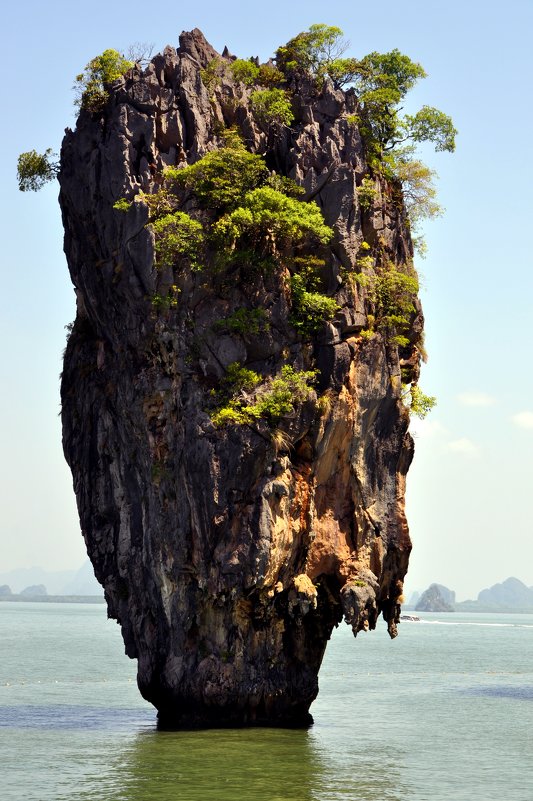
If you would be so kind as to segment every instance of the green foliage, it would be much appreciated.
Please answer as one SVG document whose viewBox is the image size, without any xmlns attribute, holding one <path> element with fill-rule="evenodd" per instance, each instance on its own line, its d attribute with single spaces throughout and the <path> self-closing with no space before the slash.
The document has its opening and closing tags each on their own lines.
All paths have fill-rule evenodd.
<svg viewBox="0 0 533 801">
<path fill-rule="evenodd" d="M 300 270 L 290 277 L 291 301 L 291 309 L 290 322 L 296 330 L 305 335 L 311 335 L 317 331 L 325 321 L 332 320 L 339 308 L 335 299 L 317 291 L 319 282 L 318 270 L 324 266 L 324 261 L 313 257 L 304 258 L 300 257 L 294 260 L 294 266 Z"/>
<path fill-rule="evenodd" d="M 200 76 L 203 83 L 210 94 L 212 93 L 219 84 L 225 72 L 226 66 L 225 62 L 218 57 L 211 60 L 206 66 L 206 67 L 200 70 Z"/>
<path fill-rule="evenodd" d="M 393 150 L 406 141 L 421 142 L 429 141 L 435 144 L 435 149 L 453 151 L 455 147 L 455 129 L 450 118 L 442 112 L 429 106 L 424 106 L 417 114 L 401 116 L 399 105 L 409 90 L 413 88 L 419 79 L 425 78 L 426 74 L 423 67 L 396 49 L 384 54 L 374 52 L 369 54 L 359 61 L 357 68 L 352 77 L 352 81 L 359 100 L 361 120 L 361 129 L 371 156 L 381 159 L 385 150 Z"/>
<path fill-rule="evenodd" d="M 291 277 L 290 281 L 292 301 L 292 310 L 290 320 L 291 324 L 301 333 L 309 335 L 317 331 L 325 321 L 332 320 L 339 308 L 334 298 L 329 297 L 321 293 L 307 291 L 304 287 L 301 276 L 296 275 Z"/>
<path fill-rule="evenodd" d="M 292 413 L 296 404 L 305 402 L 311 395 L 313 391 L 310 385 L 316 378 L 316 371 L 297 371 L 289 365 L 284 365 L 281 371 L 281 375 L 271 380 L 268 390 L 258 397 L 254 407 L 259 417 L 267 419 L 271 424 L 275 424 L 282 418 Z"/>
<path fill-rule="evenodd" d="M 238 206 L 247 192 L 264 183 L 268 175 L 268 170 L 262 157 L 249 153 L 239 139 L 238 143 L 234 138 L 232 145 L 210 152 L 197 162 L 182 169 L 168 168 L 165 175 L 179 186 L 193 191 L 202 205 L 211 208 L 229 210 Z"/>
<path fill-rule="evenodd" d="M 240 392 L 253 390 L 262 380 L 260 375 L 256 372 L 243 367 L 239 362 L 234 362 L 227 367 L 226 374 L 223 380 L 224 384 L 231 389 L 232 393 L 236 393 Z"/>
<path fill-rule="evenodd" d="M 329 64 L 339 59 L 346 49 L 349 43 L 342 39 L 343 33 L 340 28 L 323 24 L 314 24 L 306 31 L 300 33 L 276 51 L 276 62 L 279 69 L 288 76 L 294 73 L 309 73 L 316 78 L 320 78 L 326 73 Z"/>
<path fill-rule="evenodd" d="M 356 281 L 367 289 L 367 296 L 373 307 L 374 313 L 373 327 L 377 330 L 382 331 L 388 340 L 403 347 L 409 343 L 405 333 L 409 330 L 415 309 L 414 301 L 418 292 L 418 280 L 414 271 L 410 274 L 398 270 L 392 263 L 388 268 L 379 274 L 373 273 L 361 273 L 354 276 Z"/>
<path fill-rule="evenodd" d="M 278 68 L 270 64 L 264 64 L 259 66 L 258 83 L 261 85 L 270 88 L 278 86 L 285 81 L 285 76 Z"/>
<path fill-rule="evenodd" d="M 17 178 L 20 191 L 38 191 L 47 183 L 54 179 L 57 175 L 59 171 L 59 164 L 51 159 L 55 155 L 50 147 L 42 155 L 33 150 L 19 154 L 17 164 Z"/>
<path fill-rule="evenodd" d="M 117 51 L 112 49 L 107 49 L 100 55 L 92 59 L 86 66 L 83 72 L 76 76 L 74 87 L 76 94 L 75 105 L 94 113 L 101 112 L 109 96 L 107 91 L 106 86 L 119 78 L 134 66 L 134 62 L 126 59 Z"/>
<path fill-rule="evenodd" d="M 354 58 L 338 58 L 326 64 L 327 73 L 337 88 L 341 88 L 353 82 L 357 74 L 358 66 L 359 62 Z"/>
<path fill-rule="evenodd" d="M 136 198 L 144 203 L 148 208 L 148 215 L 151 222 L 176 211 L 177 199 L 166 187 L 162 186 L 156 192 L 152 193 L 139 192 Z"/>
<path fill-rule="evenodd" d="M 235 80 L 244 84 L 247 86 L 251 86 L 258 82 L 260 71 L 260 69 L 253 60 L 237 59 L 231 63 L 230 70 Z"/>
<path fill-rule="evenodd" d="M 408 138 L 415 142 L 424 142 L 428 141 L 434 143 L 436 151 L 444 151 L 453 152 L 455 149 L 455 136 L 457 132 L 453 125 L 451 118 L 439 110 L 429 106 L 423 106 L 414 116 L 406 115 L 403 122 Z"/>
<path fill-rule="evenodd" d="M 308 236 L 324 245 L 332 238 L 332 230 L 325 224 L 320 209 L 314 202 L 306 203 L 299 201 L 269 187 L 261 187 L 248 192 L 245 196 L 240 207 L 220 218 L 213 226 L 213 232 L 218 241 L 231 250 L 242 237 L 246 237 L 257 245 L 263 244 L 270 245 L 272 249 L 283 244 L 283 240 L 289 240 L 294 244 L 302 242 Z"/>
<path fill-rule="evenodd" d="M 440 213 L 431 179 L 434 174 L 413 157 L 414 145 L 424 142 L 431 142 L 437 151 L 454 152 L 456 130 L 450 117 L 436 108 L 424 106 L 414 115 L 402 114 L 402 103 L 406 95 L 426 73 L 421 65 L 395 49 L 387 53 L 372 52 L 360 59 L 342 57 L 347 45 L 340 28 L 321 24 L 311 26 L 308 31 L 300 33 L 276 51 L 277 65 L 288 78 L 301 74 L 311 75 L 319 89 L 327 75 L 338 88 L 351 84 L 355 90 L 358 102 L 357 114 L 347 115 L 347 125 L 357 125 L 365 144 L 368 163 L 375 173 L 380 173 L 390 180 L 398 180 L 404 189 L 406 206 L 413 231 L 421 218 L 432 218 Z M 369 177 L 358 190 L 361 209 L 370 210 L 373 200 L 373 188 Z M 422 237 L 414 238 L 415 247 L 424 255 L 424 243 Z"/>
<path fill-rule="evenodd" d="M 227 405 L 220 408 L 211 415 L 211 419 L 215 426 L 220 427 L 230 424 L 239 425 L 249 424 L 257 419 L 258 415 L 254 413 L 254 408 L 250 406 L 242 406 L 237 402 L 232 401 Z"/>
<path fill-rule="evenodd" d="M 372 178 L 365 176 L 362 181 L 361 185 L 357 189 L 357 193 L 360 207 L 364 210 L 367 211 L 372 208 L 376 194 L 375 182 Z"/>
<path fill-rule="evenodd" d="M 216 394 L 223 403 L 211 416 L 212 421 L 218 426 L 229 423 L 240 424 L 250 423 L 260 415 L 253 410 L 253 404 L 250 403 L 249 393 L 255 389 L 262 379 L 259 374 L 242 366 L 238 361 L 227 366 L 226 374 L 222 382 L 221 390 Z"/>
<path fill-rule="evenodd" d="M 427 415 L 435 406 L 437 402 L 437 397 L 425 395 L 417 384 L 411 384 L 409 388 L 410 389 L 404 388 L 403 399 L 412 414 L 416 416 L 420 419 L 424 419 Z"/>
<path fill-rule="evenodd" d="M 175 285 L 172 285 L 164 296 L 159 293 L 154 293 L 151 298 L 152 304 L 156 309 L 165 311 L 171 308 L 176 308 L 178 305 L 178 296 L 180 292 L 179 288 Z"/>
<path fill-rule="evenodd" d="M 255 335 L 268 329 L 269 325 L 268 317 L 266 311 L 262 308 L 249 309 L 243 307 L 236 309 L 230 316 L 217 321 L 215 328 L 225 330 L 244 336 Z"/>
<path fill-rule="evenodd" d="M 122 197 L 113 204 L 113 209 L 122 212 L 128 212 L 132 206 L 132 202 L 128 201 L 126 198 Z"/>
<path fill-rule="evenodd" d="M 272 173 L 266 180 L 265 185 L 270 187 L 275 190 L 288 196 L 298 198 L 305 194 L 305 189 L 291 179 L 277 173 Z"/>
<path fill-rule="evenodd" d="M 188 258 L 193 269 L 201 269 L 197 256 L 202 249 L 204 241 L 203 226 L 197 221 L 192 219 L 188 214 L 178 211 L 160 218 L 151 224 L 155 235 L 155 249 L 158 267 L 172 267 L 177 259 L 184 257 Z"/>
<path fill-rule="evenodd" d="M 354 77 L 354 87 L 361 101 L 365 102 L 373 98 L 381 102 L 387 98 L 392 102 L 399 102 L 416 84 L 419 79 L 427 77 L 423 67 L 395 49 L 387 53 L 379 53 L 375 51 L 365 56 L 358 62 L 357 73 Z"/>
<path fill-rule="evenodd" d="M 436 173 L 419 160 L 399 159 L 396 166 L 396 176 L 401 184 L 403 199 L 409 215 L 409 219 L 413 228 L 423 218 L 433 219 L 442 213 L 442 209 L 436 201 L 436 189 L 433 183 Z"/>
<path fill-rule="evenodd" d="M 270 425 L 275 425 L 281 418 L 293 413 L 296 404 L 304 402 L 311 397 L 313 390 L 311 385 L 316 376 L 316 371 L 298 371 L 286 364 L 282 369 L 280 375 L 265 382 L 263 387 L 256 391 L 255 398 L 246 397 L 246 393 L 256 388 L 258 383 L 255 379 L 261 380 L 257 373 L 245 370 L 238 363 L 229 367 L 225 382 L 234 388 L 232 395 L 226 403 L 210 416 L 214 424 L 220 426 L 227 424 L 249 424 L 260 419 L 266 419 Z M 252 375 L 247 384 L 241 377 L 243 372 Z M 231 380 L 227 379 L 231 370 Z"/>
<path fill-rule="evenodd" d="M 303 191 L 293 180 L 269 172 L 263 158 L 248 152 L 236 132 L 229 130 L 227 134 L 226 146 L 207 154 L 197 162 L 182 169 L 168 168 L 165 172 L 166 179 L 176 188 L 187 189 L 194 193 L 201 206 L 215 213 L 210 228 L 210 239 L 218 252 L 217 257 L 221 265 L 240 262 L 264 266 L 283 247 L 303 244 L 307 239 L 316 244 L 326 244 L 331 239 L 332 231 L 324 222 L 322 214 L 316 203 L 299 201 Z M 156 195 L 143 197 L 146 203 L 157 203 L 161 192 Z M 163 190 L 163 210 L 166 197 L 173 199 L 170 190 Z"/>
<path fill-rule="evenodd" d="M 275 88 L 258 90 L 253 91 L 250 97 L 251 108 L 259 124 L 263 126 L 290 126 L 294 117 L 289 96 L 284 90 L 274 87 Z"/>
</svg>

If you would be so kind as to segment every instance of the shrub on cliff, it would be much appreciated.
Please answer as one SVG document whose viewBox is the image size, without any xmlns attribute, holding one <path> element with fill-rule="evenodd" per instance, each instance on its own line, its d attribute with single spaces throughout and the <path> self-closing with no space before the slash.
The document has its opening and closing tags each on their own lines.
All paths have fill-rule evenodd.
<svg viewBox="0 0 533 801">
<path fill-rule="evenodd" d="M 373 311 L 372 318 L 372 328 L 383 333 L 389 341 L 402 346 L 407 345 L 409 341 L 406 334 L 409 330 L 415 309 L 414 301 L 417 295 L 419 286 L 417 277 L 414 270 L 409 274 L 398 269 L 393 264 L 389 264 L 382 272 L 361 272 L 354 276 L 356 282 L 366 288 L 367 296 Z"/>
<path fill-rule="evenodd" d="M 256 389 L 262 379 L 259 375 L 236 364 L 232 364 L 228 367 L 229 383 L 231 390 L 225 404 L 219 407 L 211 416 L 213 423 L 218 426 L 229 424 L 244 425 L 264 418 L 272 427 L 282 418 L 292 413 L 296 405 L 309 399 L 314 393 L 312 385 L 316 377 L 316 371 L 299 371 L 288 365 L 284 365 L 278 375 L 267 380 L 260 388 Z M 255 390 L 255 394 L 252 398 L 249 393 Z"/>
<path fill-rule="evenodd" d="M 203 226 L 184 212 L 176 211 L 155 221 L 152 226 L 155 236 L 155 248 L 157 261 L 159 267 L 172 266 L 176 260 L 182 257 L 188 258 L 193 269 L 200 269 L 198 255 L 202 249 L 204 241 Z"/>
<path fill-rule="evenodd" d="M 192 190 L 202 205 L 214 209 L 232 209 L 238 206 L 245 194 L 265 182 L 268 176 L 268 171 L 263 158 L 247 151 L 241 141 L 234 140 L 231 145 L 211 152 L 195 163 L 183 168 L 169 168 L 164 175 L 177 186 Z"/>
<path fill-rule="evenodd" d="M 322 213 L 316 203 L 312 202 L 307 203 L 288 196 L 268 186 L 264 186 L 247 193 L 238 208 L 220 218 L 213 226 L 213 233 L 217 241 L 231 250 L 244 236 L 256 245 L 264 245 L 270 250 L 281 247 L 289 239 L 292 244 L 302 242 L 308 235 L 325 245 L 331 238 L 333 232 L 324 222 Z"/>
<path fill-rule="evenodd" d="M 320 272 L 325 264 L 324 260 L 313 256 L 301 256 L 293 259 L 291 267 L 293 271 L 289 281 L 291 310 L 289 321 L 297 331 L 306 336 L 311 336 L 320 328 L 325 321 L 332 320 L 339 308 L 335 299 L 320 292 Z"/>
<path fill-rule="evenodd" d="M 126 59 L 117 51 L 113 49 L 107 49 L 100 55 L 92 59 L 88 63 L 82 72 L 76 76 L 74 87 L 76 94 L 75 105 L 91 112 L 100 112 L 109 97 L 106 86 L 119 78 L 134 66 L 134 62 Z"/>
<path fill-rule="evenodd" d="M 301 276 L 295 275 L 290 279 L 292 306 L 290 321 L 293 326 L 304 335 L 311 335 L 319 329 L 325 321 L 332 320 L 339 308 L 335 299 L 316 291 L 308 291 Z"/>
<path fill-rule="evenodd" d="M 259 68 L 253 60 L 237 59 L 231 63 L 230 70 L 233 77 L 236 81 L 243 83 L 248 86 L 250 86 L 257 82 L 259 77 Z"/>
<path fill-rule="evenodd" d="M 281 89 L 275 87 L 270 89 L 257 90 L 253 92 L 250 97 L 251 107 L 257 120 L 261 126 L 266 127 L 273 126 L 288 126 L 292 123 L 294 116 L 290 100 L 288 93 Z"/>
<path fill-rule="evenodd" d="M 420 419 L 424 419 L 431 410 L 433 409 L 437 402 L 436 398 L 434 396 L 430 396 L 424 393 L 417 384 L 411 384 L 409 388 L 404 391 L 403 399 L 412 414 L 416 416 Z"/>
</svg>

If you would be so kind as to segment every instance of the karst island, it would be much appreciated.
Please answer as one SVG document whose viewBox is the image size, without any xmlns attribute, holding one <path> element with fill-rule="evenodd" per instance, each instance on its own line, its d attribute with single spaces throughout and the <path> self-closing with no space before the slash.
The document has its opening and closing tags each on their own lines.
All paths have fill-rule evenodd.
<svg viewBox="0 0 533 801">
<path fill-rule="evenodd" d="M 318 688 L 318 672 L 331 632 L 343 619 L 356 633 L 374 628 L 380 614 L 395 637 L 411 545 L 404 509 L 405 479 L 414 453 L 409 417 L 426 413 L 435 401 L 419 387 L 420 362 L 425 358 L 422 313 L 413 258 L 420 218 L 438 213 L 431 172 L 416 156 L 418 142 L 431 142 L 437 150 L 453 151 L 455 131 L 449 116 L 427 105 L 411 116 L 401 110 L 404 96 L 424 74 L 423 67 L 398 51 L 349 56 L 340 29 L 317 23 L 279 47 L 268 63 L 245 54 L 218 53 L 196 28 L 154 57 L 128 58 L 111 49 L 94 58 L 77 78 L 79 112 L 75 129 L 66 131 L 58 162 L 50 151 L 21 154 L 19 166 L 20 189 L 36 188 L 50 178 L 58 177 L 66 256 L 78 303 L 65 354 L 61 388 L 64 453 L 71 469 L 83 535 L 111 617 L 119 622 L 128 656 L 137 659 L 139 692 L 157 708 L 160 726 L 307 725 Z"/>
</svg>

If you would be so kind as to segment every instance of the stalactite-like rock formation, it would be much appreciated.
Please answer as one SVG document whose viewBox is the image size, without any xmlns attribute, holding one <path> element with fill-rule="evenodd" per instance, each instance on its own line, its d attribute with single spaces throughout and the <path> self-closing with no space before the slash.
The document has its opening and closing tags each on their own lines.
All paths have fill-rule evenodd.
<svg viewBox="0 0 533 801">
<path fill-rule="evenodd" d="M 346 118 L 357 110 L 355 94 L 335 90 L 327 80 L 321 91 L 300 85 L 292 100 L 295 118 L 291 128 L 260 125 L 249 106 L 250 89 L 236 84 L 229 71 L 207 89 L 200 73 L 218 56 L 198 30 L 181 35 L 179 50 L 168 47 L 143 70 L 138 66 L 113 84 L 103 113 L 81 112 L 75 131 L 67 131 L 62 150 L 60 180 L 66 254 L 78 301 L 77 317 L 67 346 L 62 383 L 64 450 L 72 472 L 83 534 L 96 574 L 104 588 L 110 616 L 119 620 L 128 656 L 137 659 L 140 693 L 157 707 L 163 725 L 304 724 L 318 690 L 317 675 L 332 628 L 345 618 L 355 632 L 374 627 L 380 612 L 394 637 L 411 544 L 404 512 L 404 485 L 413 450 L 400 385 L 417 379 L 422 316 L 415 297 L 405 341 L 400 346 L 381 329 L 367 333 L 373 301 L 366 286 L 352 278 L 362 246 L 399 270 L 408 269 L 413 254 L 402 204 L 386 182 L 375 177 L 373 201 L 361 206 L 357 190 L 369 172 L 358 127 Z M 295 180 L 318 205 L 335 234 L 329 244 L 315 249 L 324 260 L 320 289 L 339 304 L 335 317 L 306 334 L 293 325 L 289 273 L 281 256 L 270 269 L 249 270 L 237 256 L 228 268 L 207 262 L 194 270 L 190 257 L 159 267 L 146 203 L 138 198 L 125 213 L 113 208 L 117 200 L 158 191 L 165 167 L 189 165 L 223 144 L 224 130 L 236 125 L 249 152 L 265 155 L 268 168 Z M 237 363 L 258 373 L 268 386 L 286 364 L 299 371 L 319 370 L 315 384 L 279 418 L 216 425 L 211 418 L 229 366 Z M 244 330 L 221 323 L 238 310 L 262 309 L 262 323 Z M 180 197 L 185 212 L 195 205 L 186 192 Z"/>
</svg>

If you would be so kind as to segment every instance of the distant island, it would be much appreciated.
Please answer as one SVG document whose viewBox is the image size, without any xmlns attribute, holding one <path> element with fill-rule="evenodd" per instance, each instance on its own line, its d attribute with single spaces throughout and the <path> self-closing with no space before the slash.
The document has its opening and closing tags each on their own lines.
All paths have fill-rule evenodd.
<svg viewBox="0 0 533 801">
<path fill-rule="evenodd" d="M 75 603 L 104 603 L 104 597 L 102 588 L 95 578 L 91 563 L 87 560 L 78 570 L 54 571 L 48 571 L 38 567 L 16 569 L 8 572 L 0 573 L 0 602 L 18 602 Z"/>
<path fill-rule="evenodd" d="M 465 612 L 533 613 L 533 587 L 529 587 L 515 577 L 510 577 L 505 580 L 479 592 L 477 600 L 468 600 L 461 602 L 455 602 L 455 592 L 441 584 L 434 583 L 429 586 L 420 597 L 416 598 L 413 603 L 406 605 L 406 609 L 413 608 L 418 612 L 437 612 L 442 613 Z"/>
</svg>

